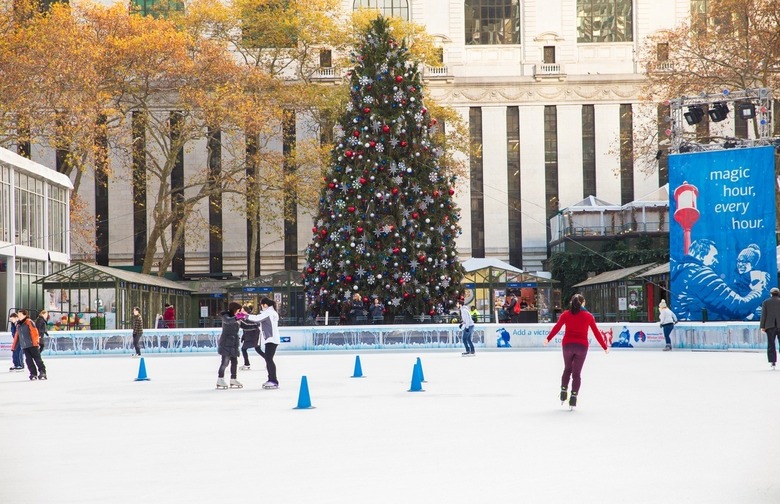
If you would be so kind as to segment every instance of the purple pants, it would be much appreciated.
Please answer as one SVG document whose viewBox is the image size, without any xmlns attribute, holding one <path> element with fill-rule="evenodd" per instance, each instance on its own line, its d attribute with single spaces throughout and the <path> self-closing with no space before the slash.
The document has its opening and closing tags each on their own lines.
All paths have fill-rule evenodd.
<svg viewBox="0 0 780 504">
<path fill-rule="evenodd" d="M 567 344 L 562 346 L 564 363 L 564 370 L 562 376 L 561 386 L 568 389 L 570 378 L 572 379 L 572 392 L 578 392 L 581 384 L 581 372 L 588 350 L 587 346 L 580 344 Z"/>
</svg>

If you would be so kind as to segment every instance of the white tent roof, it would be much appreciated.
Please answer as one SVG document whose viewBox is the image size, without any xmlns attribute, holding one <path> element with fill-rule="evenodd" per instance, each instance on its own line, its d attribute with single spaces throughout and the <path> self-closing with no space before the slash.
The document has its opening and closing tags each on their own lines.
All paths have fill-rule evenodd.
<svg viewBox="0 0 780 504">
<path fill-rule="evenodd" d="M 523 273 L 523 270 L 517 268 L 508 263 L 507 263 L 496 258 L 471 258 L 461 262 L 466 272 L 472 272 L 491 267 L 517 273 Z"/>
<path fill-rule="evenodd" d="M 610 210 L 620 210 L 622 206 L 610 203 L 591 195 L 577 203 L 568 206 L 561 211 L 584 211 L 593 210 L 597 211 Z"/>
<path fill-rule="evenodd" d="M 626 207 L 636 207 L 659 206 L 663 206 L 665 207 L 669 205 L 669 186 L 668 183 L 653 191 L 627 204 Z"/>
</svg>

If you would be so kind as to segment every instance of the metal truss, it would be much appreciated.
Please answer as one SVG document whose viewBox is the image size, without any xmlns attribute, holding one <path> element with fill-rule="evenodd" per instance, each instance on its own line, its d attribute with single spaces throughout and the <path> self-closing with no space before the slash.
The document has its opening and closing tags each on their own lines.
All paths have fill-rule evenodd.
<svg viewBox="0 0 780 504">
<path fill-rule="evenodd" d="M 683 96 L 669 101 L 671 111 L 669 132 L 670 136 L 670 153 L 718 150 L 727 148 L 762 145 L 776 145 L 778 140 L 772 137 L 772 91 L 768 88 L 758 88 L 739 91 L 726 91 L 716 94 L 702 94 L 693 97 Z M 721 142 L 712 142 L 706 143 L 698 141 L 695 132 L 685 132 L 686 123 L 685 114 L 692 107 L 704 105 L 712 105 L 724 102 L 729 108 L 730 112 L 736 115 L 738 111 L 738 106 L 744 104 L 752 104 L 755 109 L 755 116 L 752 120 L 758 123 L 756 138 L 748 139 L 726 138 Z"/>
</svg>

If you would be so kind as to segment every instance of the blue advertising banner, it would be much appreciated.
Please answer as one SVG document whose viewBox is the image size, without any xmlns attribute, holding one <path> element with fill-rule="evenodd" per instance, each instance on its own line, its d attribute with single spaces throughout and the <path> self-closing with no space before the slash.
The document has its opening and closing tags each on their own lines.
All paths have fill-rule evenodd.
<svg viewBox="0 0 780 504">
<path fill-rule="evenodd" d="M 670 257 L 671 307 L 680 320 L 757 321 L 760 317 L 761 302 L 769 296 L 769 290 L 777 285 L 777 269 L 775 225 L 774 147 L 757 147 L 669 155 L 670 219 Z"/>
</svg>

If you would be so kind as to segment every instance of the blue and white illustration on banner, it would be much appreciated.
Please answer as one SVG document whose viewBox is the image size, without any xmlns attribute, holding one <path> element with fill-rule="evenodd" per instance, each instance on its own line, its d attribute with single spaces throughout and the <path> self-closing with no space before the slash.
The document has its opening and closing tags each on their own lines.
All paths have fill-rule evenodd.
<svg viewBox="0 0 780 504">
<path fill-rule="evenodd" d="M 681 320 L 758 321 L 762 302 L 777 283 L 777 267 L 775 227 L 774 147 L 756 147 L 669 155 L 670 219 L 670 258 L 671 308 Z"/>
</svg>

